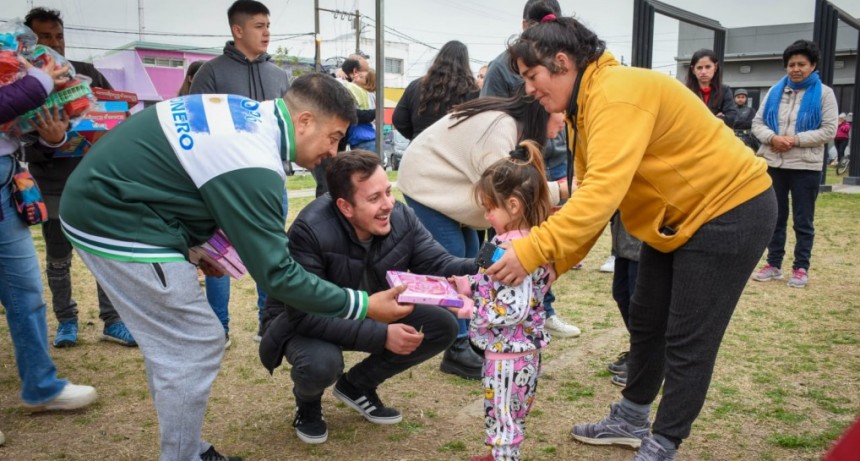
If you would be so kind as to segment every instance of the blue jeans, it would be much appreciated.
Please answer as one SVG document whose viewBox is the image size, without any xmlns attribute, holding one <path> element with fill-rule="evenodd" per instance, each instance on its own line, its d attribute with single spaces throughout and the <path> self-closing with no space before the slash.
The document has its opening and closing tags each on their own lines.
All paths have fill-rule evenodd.
<svg viewBox="0 0 860 461">
<path fill-rule="evenodd" d="M 229 320 L 230 276 L 217 277 L 205 276 L 205 287 L 207 300 L 224 328 L 225 333 L 229 333 Z M 262 311 L 265 306 L 267 295 L 257 284 L 256 288 L 258 296 L 257 300 L 258 316 L 258 325 L 262 325 Z M 288 213 L 288 198 L 286 188 L 283 193 L 282 202 L 282 210 L 285 221 Z"/>
<path fill-rule="evenodd" d="M 462 225 L 441 213 L 423 205 L 404 195 L 406 202 L 413 210 L 418 218 L 431 234 L 436 241 L 443 246 L 448 253 L 458 257 L 473 258 L 477 256 L 479 246 L 477 230 Z M 468 337 L 468 320 L 458 319 L 459 327 L 458 338 Z"/>
<path fill-rule="evenodd" d="M 375 138 L 374 140 L 364 141 L 351 146 L 352 150 L 358 149 L 362 149 L 367 150 L 371 152 L 376 152 L 376 143 Z"/>
<path fill-rule="evenodd" d="M 567 178 L 567 162 L 546 169 L 546 176 L 549 181 L 556 181 L 563 178 Z"/>
<path fill-rule="evenodd" d="M 809 269 L 815 231 L 814 226 L 815 203 L 818 195 L 821 171 L 807 170 L 796 170 L 776 168 L 768 168 L 768 172 L 772 179 L 777 202 L 778 211 L 776 225 L 772 238 L 768 246 L 767 263 L 772 266 L 781 268 L 785 252 L 785 248 L 789 207 L 789 195 L 791 198 L 791 210 L 794 224 L 793 228 L 796 239 L 792 269 Z"/>
<path fill-rule="evenodd" d="M 17 215 L 11 196 L 11 177 L 14 171 L 14 159 L 9 156 L 0 156 L 0 301 L 6 310 L 6 317 L 13 343 L 18 374 L 22 384 L 21 398 L 27 404 L 41 404 L 53 399 L 61 393 L 68 381 L 58 379 L 56 368 L 48 352 L 48 340 L 46 318 L 46 305 L 43 299 L 43 288 L 38 258 L 29 229 Z"/>
</svg>

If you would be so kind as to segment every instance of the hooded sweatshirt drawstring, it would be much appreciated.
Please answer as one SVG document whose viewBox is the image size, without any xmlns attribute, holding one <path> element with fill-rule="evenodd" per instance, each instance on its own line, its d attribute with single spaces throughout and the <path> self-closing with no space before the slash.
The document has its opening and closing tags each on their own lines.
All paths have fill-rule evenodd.
<svg viewBox="0 0 860 461">
<path fill-rule="evenodd" d="M 252 99 L 257 99 L 256 92 L 254 87 L 252 78 L 253 68 L 253 63 L 248 62 L 248 93 Z M 246 60 L 247 62 L 247 57 Z"/>
<path fill-rule="evenodd" d="M 256 74 L 259 85 L 260 90 L 261 88 L 262 96 L 261 101 L 263 100 L 267 100 L 267 96 L 265 90 L 265 88 L 262 81 L 262 74 L 260 71 L 259 64 L 260 66 L 259 60 L 255 65 L 257 66 L 257 70 Z M 284 95 L 274 95 L 273 98 L 279 98 L 283 96 Z"/>
</svg>

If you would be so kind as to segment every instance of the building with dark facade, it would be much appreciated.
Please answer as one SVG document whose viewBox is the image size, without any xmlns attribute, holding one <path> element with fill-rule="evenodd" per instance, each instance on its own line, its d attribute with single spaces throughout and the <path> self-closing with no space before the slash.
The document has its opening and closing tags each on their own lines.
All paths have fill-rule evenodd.
<svg viewBox="0 0 860 461">
<path fill-rule="evenodd" d="M 799 39 L 813 39 L 813 23 L 809 23 L 733 28 L 727 29 L 726 55 L 722 64 L 723 81 L 734 89 L 743 88 L 748 89 L 750 102 L 756 110 L 769 88 L 785 75 L 785 69 L 782 62 L 782 53 L 787 46 Z M 833 88 L 839 108 L 839 112 L 849 112 L 856 85 L 854 78 L 857 61 L 857 31 L 841 22 L 837 32 L 837 47 L 834 68 Z M 683 81 L 686 76 L 692 54 L 699 49 L 713 47 L 713 32 L 696 26 L 679 22 L 679 43 L 677 57 L 677 77 Z"/>
</svg>

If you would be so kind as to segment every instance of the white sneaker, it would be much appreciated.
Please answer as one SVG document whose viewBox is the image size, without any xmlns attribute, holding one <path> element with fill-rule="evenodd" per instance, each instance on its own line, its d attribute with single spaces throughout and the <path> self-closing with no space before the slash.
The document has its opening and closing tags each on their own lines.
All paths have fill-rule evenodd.
<svg viewBox="0 0 860 461">
<path fill-rule="evenodd" d="M 43 404 L 31 405 L 24 402 L 25 411 L 31 413 L 55 410 L 72 410 L 82 408 L 87 406 L 94 402 L 97 398 L 97 392 L 93 387 L 84 385 L 76 385 L 69 382 L 57 397 Z"/>
<path fill-rule="evenodd" d="M 1 430 L 0 432 L 0 446 L 2 446 L 5 442 L 5 437 Z"/>
<path fill-rule="evenodd" d="M 601 264 L 599 271 L 602 272 L 613 273 L 614 271 L 615 260 L 615 256 L 609 256 L 602 266 Z"/>
<path fill-rule="evenodd" d="M 577 337 L 581 335 L 581 330 L 575 326 L 567 323 L 557 315 L 552 315 L 546 319 L 545 326 L 551 332 L 553 336 L 566 338 Z"/>
</svg>

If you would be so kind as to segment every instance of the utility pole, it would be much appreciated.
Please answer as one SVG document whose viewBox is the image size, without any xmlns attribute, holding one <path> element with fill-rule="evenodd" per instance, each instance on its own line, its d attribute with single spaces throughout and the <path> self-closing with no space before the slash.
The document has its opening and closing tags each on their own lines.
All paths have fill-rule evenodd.
<svg viewBox="0 0 860 461">
<path fill-rule="evenodd" d="M 383 132 L 385 120 L 384 119 L 384 73 L 385 75 L 384 63 L 384 0 L 376 0 L 376 64 L 377 68 L 376 77 L 377 90 L 376 97 L 376 140 L 377 154 L 384 160 L 384 149 Z"/>
<path fill-rule="evenodd" d="M 144 32 L 145 28 L 144 21 L 144 11 L 143 0 L 138 0 L 139 24 L 139 41 L 144 41 Z"/>
<path fill-rule="evenodd" d="M 354 27 L 356 31 L 356 35 L 355 52 L 357 54 L 361 51 L 360 48 L 361 26 L 361 19 L 360 14 L 357 8 L 355 12 L 354 23 Z"/>
<path fill-rule="evenodd" d="M 315 71 L 320 73 L 321 69 L 321 40 L 320 31 L 319 8 L 319 0 L 314 0 L 314 13 L 315 33 L 314 37 L 315 43 Z"/>
</svg>

